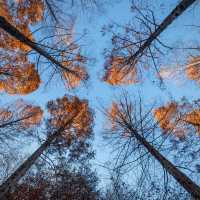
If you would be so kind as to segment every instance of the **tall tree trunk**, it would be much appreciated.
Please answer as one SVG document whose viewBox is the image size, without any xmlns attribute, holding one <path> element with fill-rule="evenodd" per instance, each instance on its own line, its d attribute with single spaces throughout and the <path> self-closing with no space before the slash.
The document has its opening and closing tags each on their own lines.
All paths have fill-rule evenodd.
<svg viewBox="0 0 200 200">
<path fill-rule="evenodd" d="M 40 46 L 36 43 L 32 41 L 28 38 L 16 28 L 11 24 L 2 16 L 0 16 L 0 28 L 1 28 L 13 37 L 21 42 L 25 44 L 31 48 L 44 57 L 52 63 L 64 70 L 78 77 L 80 77 L 80 76 L 77 72 L 67 68 L 64 66 L 47 52 L 43 49 L 39 47 Z"/>
<path fill-rule="evenodd" d="M 140 58 L 143 54 L 144 50 L 150 47 L 151 43 L 169 26 L 172 22 L 182 14 L 183 14 L 183 12 L 193 4 L 196 0 L 182 0 L 173 10 L 163 21 L 157 28 L 149 37 L 140 47 L 128 60 L 128 63 L 132 62 L 130 61 L 137 62 L 138 58 Z"/>
<path fill-rule="evenodd" d="M 14 187 L 19 180 L 23 177 L 30 168 L 41 155 L 50 145 L 65 129 L 66 126 L 72 122 L 77 113 L 76 113 L 71 117 L 70 118 L 63 127 L 59 129 L 49 136 L 46 140 L 33 154 L 22 164 L 12 173 L 10 177 L 8 177 L 6 181 L 0 186 L 0 199 L 6 199 L 5 195 L 6 195 L 9 190 Z"/>
<path fill-rule="evenodd" d="M 143 137 L 130 127 L 129 128 L 134 136 L 138 141 L 141 144 L 147 149 L 150 154 L 156 158 L 156 160 L 160 162 L 160 163 L 166 171 L 174 177 L 178 183 L 188 191 L 194 199 L 199 200 L 200 200 L 200 187 L 195 183 L 188 177 L 176 167 L 160 153 Z"/>
</svg>

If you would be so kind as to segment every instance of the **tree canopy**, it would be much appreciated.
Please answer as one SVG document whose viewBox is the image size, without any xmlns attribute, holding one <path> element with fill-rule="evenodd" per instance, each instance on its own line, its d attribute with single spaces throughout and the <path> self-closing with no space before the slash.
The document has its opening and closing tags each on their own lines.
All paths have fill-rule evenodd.
<svg viewBox="0 0 200 200">
<path fill-rule="evenodd" d="M 44 0 L 0 0 L 0 188 L 0 199 L 16 200 L 20 199 L 55 200 L 125 200 L 133 199 L 137 200 L 184 199 L 200 199 L 200 137 L 200 115 L 199 86 L 200 80 L 199 1 L 195 0 L 168 1 L 136 0 L 111 0 L 72 0 L 68 1 Z"/>
</svg>

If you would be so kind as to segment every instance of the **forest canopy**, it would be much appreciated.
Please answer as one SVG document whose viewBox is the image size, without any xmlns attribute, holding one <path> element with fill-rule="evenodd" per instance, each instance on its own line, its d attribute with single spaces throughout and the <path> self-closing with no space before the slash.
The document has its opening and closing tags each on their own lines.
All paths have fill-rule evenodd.
<svg viewBox="0 0 200 200">
<path fill-rule="evenodd" d="M 198 0 L 169 0 L 163 1 L 143 0 L 104 0 L 100 1 L 94 0 L 0 0 L 0 163 L 0 199 L 5 200 L 118 200 L 179 200 L 200 199 L 200 95 L 199 91 L 200 81 L 200 28 L 199 24 L 200 16 L 200 5 Z"/>
</svg>

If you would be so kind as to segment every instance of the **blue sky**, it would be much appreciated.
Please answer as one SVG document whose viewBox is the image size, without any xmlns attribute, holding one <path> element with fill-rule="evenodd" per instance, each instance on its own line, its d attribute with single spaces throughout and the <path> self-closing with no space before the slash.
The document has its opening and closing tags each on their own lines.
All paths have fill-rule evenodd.
<svg viewBox="0 0 200 200">
<path fill-rule="evenodd" d="M 168 91 L 174 99 L 180 99 L 183 95 L 190 99 L 195 99 L 200 97 L 200 92 L 199 87 L 195 82 L 189 81 L 185 81 L 180 86 L 174 81 L 170 80 L 165 82 L 167 86 L 167 90 L 161 90 L 156 84 L 152 82 L 153 78 L 152 75 L 147 73 L 145 81 L 141 84 L 131 85 L 124 87 L 113 87 L 104 82 L 100 81 L 103 74 L 103 66 L 105 61 L 102 54 L 104 49 L 111 44 L 108 36 L 103 37 L 101 32 L 102 26 L 114 21 L 118 23 L 123 24 L 131 20 L 133 15 L 130 11 L 130 0 L 124 0 L 115 4 L 107 6 L 105 13 L 89 14 L 89 18 L 83 15 L 77 16 L 75 30 L 78 33 L 82 33 L 84 29 L 87 29 L 87 36 L 80 42 L 84 44 L 83 51 L 88 56 L 95 59 L 96 61 L 89 64 L 87 68 L 90 75 L 90 79 L 86 87 L 81 87 L 72 91 L 67 90 L 62 84 L 54 81 L 44 90 L 43 83 L 40 88 L 31 94 L 22 97 L 18 96 L 9 96 L 4 93 L 1 97 L 1 104 L 19 98 L 23 98 L 40 105 L 43 106 L 50 100 L 61 97 L 65 94 L 69 94 L 76 95 L 82 98 L 87 98 L 89 101 L 91 106 L 95 111 L 95 125 L 94 130 L 95 138 L 93 146 L 96 152 L 96 158 L 94 161 L 94 166 L 97 170 L 103 183 L 108 174 L 105 170 L 97 165 L 113 159 L 110 155 L 110 147 L 106 146 L 104 140 L 103 142 L 102 133 L 106 122 L 104 117 L 99 110 L 102 106 L 109 106 L 113 99 L 119 96 L 123 89 L 127 89 L 132 96 L 137 95 L 139 91 L 147 104 L 156 100 L 160 104 L 169 100 Z M 200 40 L 200 38 L 197 32 L 189 30 L 186 25 L 197 24 L 200 20 L 199 4 L 192 11 L 188 11 L 185 13 L 177 20 L 161 35 L 161 39 L 169 44 L 174 44 L 180 41 L 185 44 L 192 40 Z M 164 18 L 179 1 L 169 0 L 163 1 L 155 0 L 153 6 L 159 23 Z M 162 65 L 173 64 L 173 59 L 167 54 L 162 58 L 163 62 Z"/>
</svg>

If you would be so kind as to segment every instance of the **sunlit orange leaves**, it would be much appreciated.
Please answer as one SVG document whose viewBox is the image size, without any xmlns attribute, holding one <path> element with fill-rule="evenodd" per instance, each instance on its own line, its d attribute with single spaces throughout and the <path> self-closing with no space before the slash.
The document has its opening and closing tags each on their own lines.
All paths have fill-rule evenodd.
<svg viewBox="0 0 200 200">
<path fill-rule="evenodd" d="M 65 66 L 66 66 L 66 68 L 71 70 L 73 72 L 70 72 L 66 70 L 62 69 L 62 75 L 65 81 L 65 83 L 66 87 L 73 88 L 78 87 L 76 86 L 80 86 L 79 85 L 82 80 L 86 80 L 88 77 L 88 75 L 84 67 L 82 67 L 78 65 L 74 65 L 73 60 L 72 62 L 70 61 L 66 61 L 61 63 Z"/>
<path fill-rule="evenodd" d="M 4 83 L 1 79 L 0 82 L 0 92 L 4 90 Z"/>
<path fill-rule="evenodd" d="M 160 127 L 165 131 L 173 130 L 174 126 L 175 127 L 177 118 L 176 113 L 177 115 L 177 104 L 174 102 L 172 102 L 170 103 L 165 106 L 160 107 L 154 110 L 154 114 L 155 118 L 159 123 Z"/>
<path fill-rule="evenodd" d="M 4 0 L 0 0 L 3 2 L 1 4 L 4 10 L 2 13 L 6 15 L 3 15 L 8 21 L 10 23 L 20 31 L 23 32 L 24 35 L 30 39 L 33 40 L 33 39 L 29 26 L 30 22 L 27 15 L 24 15 L 24 19 L 26 19 L 27 20 L 23 20 L 19 18 L 19 14 L 17 13 L 20 13 L 19 8 L 19 4 L 15 2 L 14 3 L 11 8 L 7 5 L 9 4 L 8 1 Z M 1 28 L 0 33 L 0 47 L 5 49 L 6 50 L 20 49 L 26 52 L 30 51 L 30 47 L 21 42 L 20 42 L 12 37 L 4 31 Z M 32 15 L 36 15 L 36 14 L 34 10 L 32 10 Z M 23 1 L 27 3 L 30 1 Z"/>
<path fill-rule="evenodd" d="M 87 80 L 88 79 L 88 75 L 85 68 L 85 65 L 87 61 L 87 58 L 81 55 L 81 50 L 80 46 L 73 41 L 74 33 L 73 28 L 74 28 L 73 24 L 69 24 L 67 28 L 56 28 L 57 34 L 55 38 L 57 43 L 61 44 L 67 49 L 65 50 L 60 52 L 60 58 L 62 66 L 65 66 L 61 70 L 61 76 L 64 81 L 66 87 L 71 89 L 75 88 L 80 85 L 81 81 Z"/>
<path fill-rule="evenodd" d="M 0 46 L 1 54 L 0 58 L 2 63 L 2 67 L 0 69 L 0 90 L 6 92 L 10 94 L 20 94 L 24 95 L 32 92 L 36 90 L 39 86 L 41 81 L 38 73 L 35 68 L 34 64 L 29 63 L 27 53 L 32 49 L 25 44 L 12 37 L 2 29 L 0 31 Z M 34 41 L 29 25 L 32 25 L 42 20 L 43 18 L 44 6 L 44 2 L 41 0 L 23 0 L 13 1 L 12 6 L 8 0 L 0 0 L 1 11 L 1 15 L 5 17 L 8 21 L 10 23 L 20 31 L 27 37 L 33 41 Z"/>
<path fill-rule="evenodd" d="M 119 85 L 136 83 L 137 81 L 137 71 L 135 65 L 134 67 L 130 67 L 127 63 L 126 65 L 126 61 L 123 57 L 119 56 L 115 56 L 117 57 L 111 57 L 107 62 L 105 66 L 105 74 L 103 78 L 103 80 L 107 82 L 112 85 Z"/>
<path fill-rule="evenodd" d="M 17 66 L 13 67 L 8 65 L 0 70 L 0 71 L 2 74 L 7 73 L 7 77 L 6 75 L 5 78 L 1 80 L 1 85 L 2 87 L 7 93 L 12 94 L 20 94 L 24 95 L 32 92 L 36 90 L 39 86 L 41 82 L 40 79 L 38 72 L 35 69 L 35 68 L 34 64 L 27 64 L 22 67 L 23 66 Z"/>
<path fill-rule="evenodd" d="M 117 104 L 118 103 L 113 102 L 110 110 L 108 110 L 108 117 L 111 123 L 112 129 L 114 130 L 116 128 L 115 121 L 117 117 L 117 114 L 119 114 L 119 108 Z"/>
<path fill-rule="evenodd" d="M 10 110 L 4 108 L 0 108 L 0 122 L 2 125 L 5 121 L 6 122 L 12 118 L 13 114 Z"/>
<path fill-rule="evenodd" d="M 41 108 L 39 106 L 35 106 L 28 104 L 27 105 L 25 104 L 21 110 L 19 115 L 21 119 L 24 119 L 20 121 L 21 126 L 23 126 L 25 128 L 29 128 L 37 125 L 40 124 L 41 121 L 43 116 L 43 112 Z"/>
<path fill-rule="evenodd" d="M 184 118 L 184 112 L 180 112 L 182 111 L 179 109 L 183 108 L 182 106 L 175 102 L 171 102 L 164 106 L 160 107 L 154 110 L 154 116 L 156 120 L 159 124 L 164 133 L 171 134 L 180 139 L 184 139 L 188 132 L 188 129 L 186 125 L 183 120 Z"/>
<path fill-rule="evenodd" d="M 3 16 L 8 20 L 10 20 L 10 17 L 8 4 L 7 0 L 0 0 L 0 15 Z"/>
<path fill-rule="evenodd" d="M 35 106 L 20 99 L 20 100 L 15 101 L 13 104 L 0 108 L 0 126 L 3 127 L 14 125 L 18 127 L 15 128 L 22 129 L 26 129 L 31 128 L 40 124 L 42 120 L 43 115 L 43 111 L 42 110 L 39 106 Z"/>
<path fill-rule="evenodd" d="M 79 137 L 84 137 L 88 135 L 91 131 L 91 128 L 93 120 L 92 114 L 89 108 L 87 100 L 81 100 L 77 97 L 69 97 L 65 96 L 62 98 L 58 99 L 54 101 L 49 101 L 47 107 L 51 117 L 49 121 L 51 126 L 57 128 L 65 127 L 65 131 L 63 132 L 63 136 L 68 139 L 70 139 L 74 137 L 74 136 Z M 69 120 L 72 115 L 75 115 L 72 120 L 72 122 L 68 123 Z"/>
<path fill-rule="evenodd" d="M 184 137 L 190 132 L 190 128 L 192 127 L 196 129 L 199 135 L 200 131 L 200 110 L 197 106 L 197 109 L 193 104 L 180 102 L 179 104 L 175 102 L 170 102 L 172 103 L 169 103 L 165 106 L 160 107 L 154 110 L 154 116 L 156 120 L 157 121 L 158 121 L 161 128 L 165 133 L 172 133 L 176 136 L 180 138 Z"/>
<path fill-rule="evenodd" d="M 12 7 L 9 0 L 3 0 L 2 4 L 5 8 L 8 22 L 4 25 L 0 31 L 0 49 L 1 53 L 0 55 L 1 65 L 0 74 L 4 78 L 0 77 L 1 91 L 3 90 L 10 94 L 27 94 L 36 90 L 39 86 L 40 82 L 40 78 L 36 70 L 34 69 L 33 64 L 30 64 L 30 55 L 32 48 L 41 56 L 45 57 L 50 63 L 55 65 L 58 72 L 67 87 L 72 88 L 79 86 L 80 82 L 87 79 L 88 75 L 85 69 L 85 64 L 87 59 L 80 54 L 80 46 L 73 42 L 73 26 L 67 28 L 47 27 L 55 34 L 49 38 L 56 38 L 55 46 L 49 49 L 58 49 L 59 54 L 54 55 L 46 49 L 41 48 L 36 48 L 37 44 L 29 45 L 27 38 L 34 42 L 34 38 L 29 25 L 34 25 L 43 20 L 46 2 L 42 0 L 19 0 L 12 2 Z M 50 42 L 48 37 L 45 36 L 42 43 L 47 41 Z M 18 29 L 21 33 L 19 33 L 14 29 Z M 56 73 L 53 70 L 52 76 Z M 22 43 L 22 38 L 25 38 Z"/>
<path fill-rule="evenodd" d="M 61 56 L 62 60 L 61 64 L 65 67 L 66 67 L 66 71 L 65 69 L 61 69 L 61 74 L 66 86 L 67 87 L 72 89 L 80 85 L 81 81 L 86 80 L 88 79 L 88 75 L 86 69 L 85 70 L 85 65 L 87 61 L 87 58 L 81 55 L 79 51 L 79 46 L 73 43 L 72 47 L 70 44 L 69 48 L 71 52 L 72 53 L 65 52 L 61 52 Z"/>
<path fill-rule="evenodd" d="M 122 130 L 122 126 L 127 127 L 130 122 L 132 117 L 131 116 L 133 111 L 133 107 L 131 103 L 127 101 L 122 101 L 118 102 L 113 102 L 110 109 L 107 112 L 107 116 L 110 124 L 108 124 L 112 126 L 107 128 L 110 129 L 112 133 L 114 133 L 118 131 L 118 129 L 120 130 L 120 134 L 124 137 L 129 137 L 130 135 L 130 129 L 126 128 L 123 129 L 123 132 Z M 126 100 L 128 100 L 127 98 Z"/>
<path fill-rule="evenodd" d="M 187 66 L 186 70 L 186 74 L 188 78 L 188 79 L 192 80 L 197 81 L 198 84 L 200 84 L 200 57 L 198 56 L 199 57 L 194 57 L 191 59 L 190 60 Z"/>
<path fill-rule="evenodd" d="M 29 23 L 33 25 L 34 24 L 42 20 L 43 20 L 44 10 L 44 1 L 42 0 L 17 0 L 17 16 L 20 21 Z"/>
<path fill-rule="evenodd" d="M 184 120 L 186 123 L 190 124 L 195 127 L 199 135 L 200 135 L 200 109 L 195 109 L 197 110 L 194 110 L 190 112 L 185 115 Z"/>
</svg>

